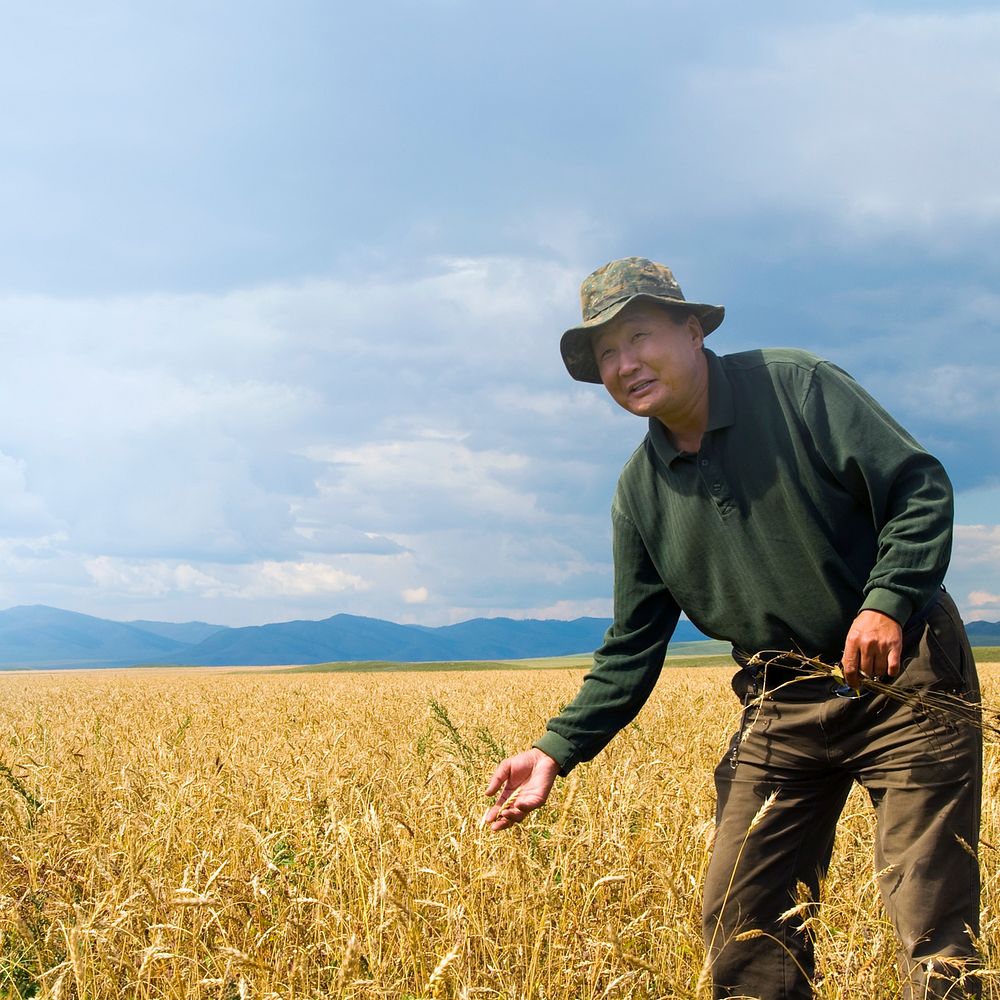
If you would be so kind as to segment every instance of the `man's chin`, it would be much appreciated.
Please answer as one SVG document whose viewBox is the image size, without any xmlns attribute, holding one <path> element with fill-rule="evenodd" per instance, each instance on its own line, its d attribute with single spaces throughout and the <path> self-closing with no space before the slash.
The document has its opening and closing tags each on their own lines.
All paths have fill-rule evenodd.
<svg viewBox="0 0 1000 1000">
<path fill-rule="evenodd" d="M 657 415 L 658 411 L 658 407 L 655 400 L 648 398 L 640 399 L 629 399 L 623 404 L 623 408 L 633 415 L 644 418 L 649 418 Z"/>
</svg>

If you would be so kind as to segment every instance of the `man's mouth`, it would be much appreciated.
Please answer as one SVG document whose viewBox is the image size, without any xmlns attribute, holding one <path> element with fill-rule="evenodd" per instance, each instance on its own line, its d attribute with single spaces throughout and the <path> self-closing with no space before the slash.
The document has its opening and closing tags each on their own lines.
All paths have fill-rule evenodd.
<svg viewBox="0 0 1000 1000">
<path fill-rule="evenodd" d="M 655 380 L 649 379 L 635 383 L 628 388 L 629 394 L 634 394 L 642 391 L 646 388 L 653 384 Z"/>
</svg>

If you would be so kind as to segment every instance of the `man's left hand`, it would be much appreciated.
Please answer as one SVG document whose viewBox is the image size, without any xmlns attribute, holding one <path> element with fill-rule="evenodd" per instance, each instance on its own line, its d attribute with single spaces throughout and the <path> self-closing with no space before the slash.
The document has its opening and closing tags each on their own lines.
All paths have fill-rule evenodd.
<svg viewBox="0 0 1000 1000">
<path fill-rule="evenodd" d="M 859 688 L 864 677 L 874 678 L 885 675 L 894 677 L 899 673 L 902 647 L 902 628 L 894 619 L 877 611 L 863 610 L 856 617 L 848 634 L 841 662 L 846 682 L 854 688 Z"/>
</svg>

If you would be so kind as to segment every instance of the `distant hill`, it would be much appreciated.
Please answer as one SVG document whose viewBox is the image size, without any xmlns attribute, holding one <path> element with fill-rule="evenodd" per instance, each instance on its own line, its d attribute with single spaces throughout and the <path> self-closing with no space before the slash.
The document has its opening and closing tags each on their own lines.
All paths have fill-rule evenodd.
<svg viewBox="0 0 1000 1000">
<path fill-rule="evenodd" d="M 435 627 L 402 625 L 378 619 L 340 614 L 321 621 L 298 621 L 229 629 L 216 633 L 194 647 L 162 658 L 157 662 L 203 665 L 252 665 L 299 664 L 376 659 L 403 662 L 447 660 L 510 659 L 564 655 L 589 652 L 600 645 L 611 619 L 582 618 L 571 621 L 497 619 L 476 619 L 449 626 Z M 675 637 L 676 641 L 706 638 L 688 622 L 681 622 Z"/>
<path fill-rule="evenodd" d="M 127 624 L 37 605 L 15 607 L 0 612 L 0 667 L 53 667 L 101 665 L 106 666 L 122 666 L 170 655 L 187 647 L 185 643 Z"/>
<path fill-rule="evenodd" d="M 1000 646 L 1000 622 L 992 622 L 977 620 L 966 624 L 966 629 L 970 639 L 970 643 L 974 646 Z"/>
<path fill-rule="evenodd" d="M 156 662 L 204 665 L 263 665 L 316 663 L 337 660 L 385 659 L 405 662 L 460 658 L 457 646 L 440 640 L 430 631 L 375 619 L 340 614 L 321 621 L 296 621 L 227 629 L 182 652 L 161 658 Z"/>
<path fill-rule="evenodd" d="M 377 619 L 340 614 L 321 621 L 294 621 L 239 628 L 231 628 L 202 622 L 170 623 L 141 620 L 124 623 L 43 606 L 21 606 L 0 611 L 0 669 L 31 668 L 108 667 L 149 664 L 222 665 L 276 665 L 376 659 L 404 662 L 545 657 L 589 652 L 599 645 L 611 619 L 581 618 L 574 621 L 492 619 L 478 619 L 443 627 L 403 625 Z M 674 638 L 677 643 L 705 638 L 688 622 L 681 622 Z"/>
<path fill-rule="evenodd" d="M 581 618 L 572 621 L 481 618 L 441 627 L 403 625 L 378 619 L 342 614 L 319 621 L 290 621 L 236 629 L 202 622 L 172 623 L 149 621 L 117 622 L 43 606 L 22 606 L 0 611 L 0 668 L 112 667 L 148 664 L 223 665 L 276 665 L 368 660 L 405 662 L 521 659 L 588 653 L 599 646 L 611 619 Z M 1000 623 L 973 622 L 968 627 L 973 645 L 1000 645 Z M 689 622 L 680 621 L 670 648 L 707 638 Z"/>
<path fill-rule="evenodd" d="M 195 644 L 220 631 L 227 630 L 227 626 L 214 625 L 198 621 L 182 623 L 175 623 L 139 620 L 124 623 L 152 634 L 172 639 L 188 644 Z"/>
</svg>

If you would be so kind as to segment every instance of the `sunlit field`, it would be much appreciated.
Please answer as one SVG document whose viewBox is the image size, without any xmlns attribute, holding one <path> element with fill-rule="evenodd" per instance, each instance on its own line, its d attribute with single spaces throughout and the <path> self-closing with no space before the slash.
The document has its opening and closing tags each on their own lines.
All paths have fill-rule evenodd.
<svg viewBox="0 0 1000 1000">
<path fill-rule="evenodd" d="M 203 669 L 0 675 L 0 997 L 118 998 L 444 998 L 690 998 L 705 995 L 699 908 L 713 808 L 711 773 L 739 716 L 726 667 L 668 669 L 642 715 L 600 757 L 558 784 L 551 804 L 515 831 L 494 835 L 481 828 L 486 778 L 502 754 L 524 748 L 579 685 L 578 669 L 346 673 L 232 672 Z M 872 817 L 866 798 L 855 792 L 845 813 L 820 915 L 813 925 L 819 948 L 818 997 L 898 997 L 891 932 L 878 903 L 871 862 Z M 984 948 L 988 969 L 1000 968 L 997 947 L 998 760 L 993 747 L 987 750 L 984 835 Z M 983 667 L 986 700 L 1000 701 L 1000 666 Z M 985 996 L 998 995 L 989 976 Z"/>
</svg>

